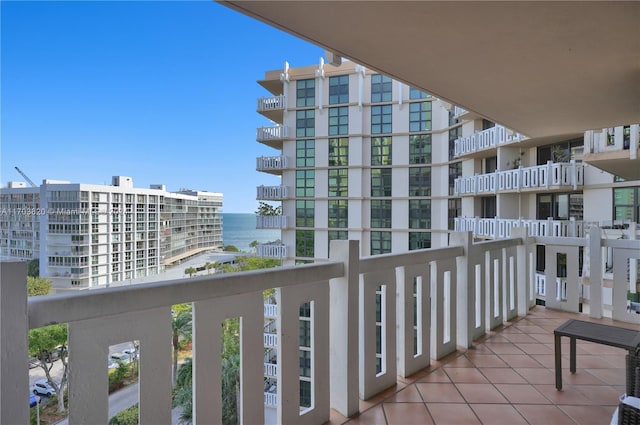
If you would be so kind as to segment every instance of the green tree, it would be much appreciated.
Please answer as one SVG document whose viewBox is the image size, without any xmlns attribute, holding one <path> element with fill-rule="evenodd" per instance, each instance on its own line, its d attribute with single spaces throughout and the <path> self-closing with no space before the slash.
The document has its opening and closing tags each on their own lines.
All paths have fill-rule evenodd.
<svg viewBox="0 0 640 425">
<path fill-rule="evenodd" d="M 193 402 L 192 372 L 193 368 L 192 358 L 187 358 L 184 363 L 180 365 L 177 375 L 176 385 L 174 389 L 172 405 L 174 407 L 181 407 L 180 424 L 192 424 Z"/>
<path fill-rule="evenodd" d="M 182 311 L 182 312 L 175 314 L 172 319 L 172 335 L 173 357 L 173 385 L 176 386 L 178 363 L 178 354 L 180 346 L 180 341 L 183 339 L 190 339 L 192 330 L 192 316 L 191 311 Z"/>
<path fill-rule="evenodd" d="M 38 366 L 42 368 L 45 374 L 47 380 L 56 392 L 58 401 L 58 411 L 61 412 L 65 410 L 64 399 L 64 388 L 66 384 L 68 371 L 67 354 L 67 324 L 57 324 L 49 326 L 30 330 L 28 335 L 29 345 L 29 355 L 38 359 Z M 54 381 L 51 375 L 51 370 L 56 359 L 56 354 L 62 363 L 62 374 L 60 382 Z"/>
<path fill-rule="evenodd" d="M 50 293 L 52 288 L 52 282 L 44 278 L 29 276 L 27 278 L 27 292 L 28 296 L 35 296 L 46 295 Z"/>
<path fill-rule="evenodd" d="M 259 202 L 259 204 L 258 208 L 255 213 L 258 215 L 263 216 L 272 216 L 281 215 L 282 210 L 282 206 L 274 206 L 270 204 L 263 202 Z"/>
<path fill-rule="evenodd" d="M 193 267 L 189 267 L 185 269 L 185 274 L 189 274 L 190 277 L 194 277 L 192 276 L 198 271 Z"/>
<path fill-rule="evenodd" d="M 27 275 L 31 277 L 39 277 L 39 259 L 32 259 L 27 262 L 27 266 L 28 272 L 27 270 Z"/>
<path fill-rule="evenodd" d="M 228 252 L 237 252 L 241 251 L 235 246 L 233 245 L 227 245 L 223 246 L 223 251 Z"/>
<path fill-rule="evenodd" d="M 108 425 L 137 425 L 139 416 L 139 409 L 138 402 L 132 406 L 118 413 L 109 420 Z"/>
<path fill-rule="evenodd" d="M 210 274 L 210 270 L 213 269 L 215 269 L 215 263 L 207 262 L 205 264 L 205 269 L 207 270 L 207 274 Z"/>
</svg>

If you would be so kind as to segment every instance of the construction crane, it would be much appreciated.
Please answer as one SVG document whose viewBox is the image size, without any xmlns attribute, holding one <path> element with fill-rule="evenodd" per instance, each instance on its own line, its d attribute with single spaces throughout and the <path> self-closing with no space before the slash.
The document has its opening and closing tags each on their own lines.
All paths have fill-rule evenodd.
<svg viewBox="0 0 640 425">
<path fill-rule="evenodd" d="M 27 180 L 27 181 L 31 186 L 32 187 L 37 187 L 37 185 L 22 171 L 16 166 L 15 167 L 16 171 L 25 179 Z"/>
</svg>

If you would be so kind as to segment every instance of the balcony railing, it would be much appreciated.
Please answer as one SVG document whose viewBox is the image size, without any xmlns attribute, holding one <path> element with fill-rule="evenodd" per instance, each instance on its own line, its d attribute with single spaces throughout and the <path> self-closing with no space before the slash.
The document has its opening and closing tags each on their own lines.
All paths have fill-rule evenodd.
<svg viewBox="0 0 640 425">
<path fill-rule="evenodd" d="M 579 186 L 584 185 L 584 167 L 582 163 L 577 163 L 573 161 L 566 163 L 555 163 L 549 162 L 544 165 L 520 168 L 502 171 L 498 170 L 492 173 L 457 178 L 454 183 L 454 193 L 459 196 L 492 193 L 517 191 L 531 189 L 545 189 L 567 187 L 571 187 L 575 190 Z"/>
<path fill-rule="evenodd" d="M 640 240 L 604 240 L 599 228 L 591 228 L 589 238 L 531 238 L 521 235 L 511 239 L 472 243 L 471 233 L 452 233 L 449 247 L 359 258 L 359 241 L 332 241 L 330 260 L 317 263 L 238 273 L 216 275 L 26 298 L 26 263 L 4 263 L 0 269 L 0 329 L 3 345 L 0 362 L 0 423 L 21 424 L 29 422 L 29 410 L 23 396 L 29 391 L 27 331 L 54 323 L 68 323 L 68 411 L 70 424 L 108 423 L 107 355 L 109 346 L 124 341 L 140 340 L 139 423 L 171 423 L 171 406 L 171 305 L 193 302 L 193 367 L 198 379 L 193 382 L 194 414 L 199 423 L 221 423 L 222 401 L 220 376 L 221 360 L 215 341 L 221 341 L 221 322 L 229 317 L 241 317 L 240 417 L 243 423 L 264 424 L 264 410 L 256 407 L 265 404 L 277 407 L 281 423 L 322 424 L 330 420 L 331 408 L 348 417 L 358 414 L 360 397 L 366 400 L 398 384 L 398 375 L 405 378 L 430 365 L 431 359 L 440 359 L 516 317 L 526 315 L 535 302 L 535 244 L 545 244 L 548 252 L 566 253 L 566 286 L 545 285 L 546 307 L 579 313 L 584 276 L 589 277 L 588 315 L 597 319 L 610 304 L 612 319 L 638 324 L 640 317 L 627 309 L 627 259 L 640 257 Z M 278 374 L 277 394 L 264 392 L 264 290 L 278 289 L 279 324 L 277 334 Z M 311 303 L 311 407 L 301 412 L 299 401 L 299 309 L 303 303 Z M 611 288 L 602 285 L 602 257 L 609 249 L 613 258 L 613 283 Z M 545 282 L 557 280 L 557 255 L 546 255 Z M 584 246 L 589 265 L 578 278 L 579 246 Z"/>
<path fill-rule="evenodd" d="M 527 139 L 524 136 L 502 126 L 496 125 L 494 127 L 477 132 L 469 136 L 459 138 L 454 141 L 455 156 L 458 156 L 473 153 L 482 150 L 495 148 L 500 145 L 518 142 Z"/>
<path fill-rule="evenodd" d="M 288 127 L 283 125 L 276 125 L 278 126 L 262 127 L 258 128 L 256 132 L 256 140 L 260 142 L 275 141 L 280 141 L 285 139 L 289 137 Z"/>
<path fill-rule="evenodd" d="M 636 124 L 628 126 L 621 126 L 607 129 L 586 131 L 584 137 L 584 154 L 595 153 L 600 153 L 625 150 L 629 150 L 629 156 L 633 159 L 637 158 L 637 152 L 639 147 L 640 137 L 640 124 Z"/>
<path fill-rule="evenodd" d="M 287 228 L 289 223 L 288 216 L 284 215 L 275 215 L 271 216 L 257 215 L 256 218 L 256 229 L 283 229 Z"/>
<path fill-rule="evenodd" d="M 463 232 L 470 231 L 476 237 L 495 239 L 511 238 L 513 228 L 525 228 L 527 236 L 540 237 L 585 237 L 585 225 L 583 221 L 578 221 L 574 219 L 566 220 L 555 220 L 551 219 L 545 220 L 515 219 L 491 218 L 469 217 L 456 217 L 454 220 L 454 230 Z"/>
<path fill-rule="evenodd" d="M 288 198 L 288 186 L 258 186 L 256 200 L 282 200 Z"/>
<path fill-rule="evenodd" d="M 280 171 L 286 169 L 288 166 L 288 158 L 285 156 L 272 156 L 268 157 L 262 156 L 256 159 L 256 170 L 264 172 L 271 171 Z"/>
<path fill-rule="evenodd" d="M 264 363 L 264 376 L 269 377 L 277 377 L 277 364 L 271 363 Z"/>
<path fill-rule="evenodd" d="M 265 318 L 276 318 L 278 314 L 278 308 L 277 304 L 271 304 L 265 303 L 264 306 L 264 314 Z"/>
<path fill-rule="evenodd" d="M 277 110 L 281 110 L 285 108 L 286 104 L 286 98 L 283 94 L 278 96 L 264 97 L 257 99 L 257 111 L 260 112 Z"/>
<path fill-rule="evenodd" d="M 263 244 L 256 246 L 256 256 L 263 258 L 272 258 L 279 259 L 288 258 L 288 248 L 286 245 L 278 244 Z"/>
</svg>

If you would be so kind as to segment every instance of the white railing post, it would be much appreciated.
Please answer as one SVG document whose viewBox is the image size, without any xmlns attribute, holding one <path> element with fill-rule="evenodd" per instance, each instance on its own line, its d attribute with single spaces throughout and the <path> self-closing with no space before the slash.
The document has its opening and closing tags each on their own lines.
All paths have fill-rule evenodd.
<svg viewBox="0 0 640 425">
<path fill-rule="evenodd" d="M 525 316 L 529 309 L 528 297 L 529 287 L 532 284 L 529 278 L 530 274 L 528 270 L 528 260 L 531 249 L 531 245 L 528 237 L 526 228 L 521 227 L 513 230 L 512 237 L 517 238 L 521 238 L 522 243 L 518 245 L 516 249 L 517 253 L 516 266 L 516 294 L 517 314 L 521 316 Z"/>
<path fill-rule="evenodd" d="M 594 225 L 589 231 L 589 286 L 590 298 L 589 302 L 590 308 L 590 317 L 597 318 L 602 318 L 602 289 L 603 267 L 601 241 L 601 229 Z M 583 275 L 584 278 L 584 270 Z"/>
<path fill-rule="evenodd" d="M 0 265 L 0 341 L 2 356 L 0 367 L 0 424 L 29 424 L 29 410 L 26 399 L 29 392 L 28 367 L 27 363 L 28 355 L 28 327 L 26 279 L 27 275 L 26 262 L 5 262 Z"/>
<path fill-rule="evenodd" d="M 473 278 L 474 274 L 473 247 L 473 235 L 469 232 L 453 232 L 450 237 L 450 246 L 461 245 L 464 247 L 464 256 L 456 257 L 457 277 L 457 295 L 456 299 L 457 305 L 457 345 L 467 348 L 471 347 L 473 340 L 478 337 L 475 322 L 475 315 L 477 302 L 476 298 L 475 283 Z"/>
<path fill-rule="evenodd" d="M 359 318 L 359 242 L 354 240 L 350 241 L 337 241 L 330 242 L 330 261 L 343 262 L 345 267 L 343 277 L 331 279 L 330 286 L 330 406 L 343 415 L 349 417 L 359 412 L 359 400 L 358 396 L 359 386 L 359 328 L 358 324 Z"/>
</svg>

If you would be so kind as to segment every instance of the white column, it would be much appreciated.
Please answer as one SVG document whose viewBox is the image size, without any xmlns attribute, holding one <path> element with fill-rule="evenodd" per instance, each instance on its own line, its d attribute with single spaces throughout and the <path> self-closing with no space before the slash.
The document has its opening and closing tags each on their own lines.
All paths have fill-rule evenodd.
<svg viewBox="0 0 640 425">
<path fill-rule="evenodd" d="M 337 241 L 330 242 L 330 260 L 343 262 L 345 268 L 343 277 L 330 280 L 330 406 L 348 418 L 359 411 L 358 385 L 358 352 L 359 330 L 358 324 L 359 314 L 358 292 L 359 272 L 359 242 L 355 240 L 347 241 Z"/>
<path fill-rule="evenodd" d="M 0 349 L 2 356 L 0 367 L 0 424 L 24 424 L 29 423 L 29 410 L 26 399 L 29 392 L 28 369 L 27 363 L 28 355 L 28 342 L 27 338 L 28 324 L 26 281 L 27 271 L 26 262 L 2 262 L 0 266 Z"/>
<path fill-rule="evenodd" d="M 602 288 L 603 268 L 602 259 L 601 236 L 601 229 L 594 226 L 589 230 L 589 280 L 590 290 L 589 311 L 590 317 L 601 319 L 602 315 Z"/>
</svg>

